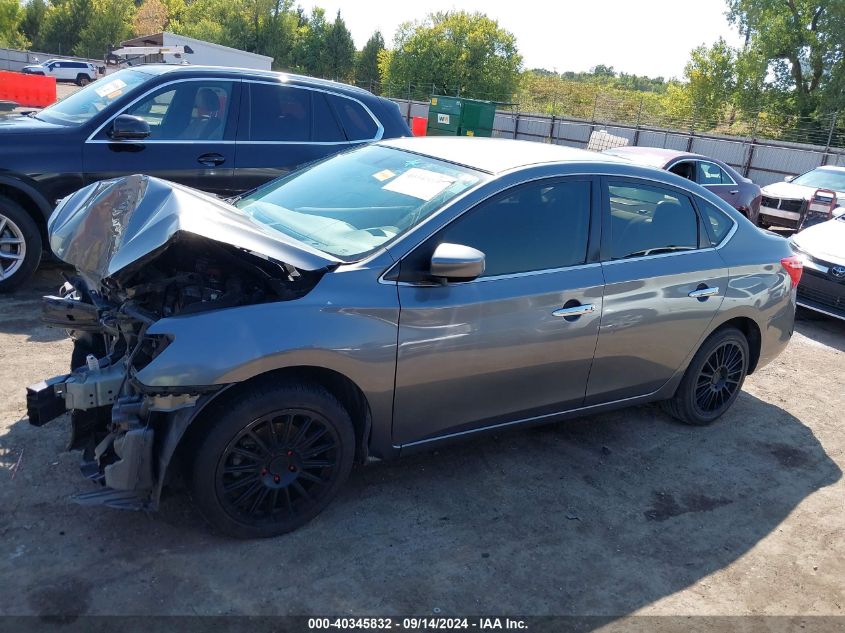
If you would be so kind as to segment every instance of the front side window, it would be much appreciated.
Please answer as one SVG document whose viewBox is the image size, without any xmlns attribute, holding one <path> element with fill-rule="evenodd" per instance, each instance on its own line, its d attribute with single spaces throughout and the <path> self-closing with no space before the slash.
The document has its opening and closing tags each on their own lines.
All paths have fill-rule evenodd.
<svg viewBox="0 0 845 633">
<path fill-rule="evenodd" d="M 679 251 L 698 249 L 698 222 L 696 213 L 690 201 L 686 196 L 654 186 L 612 181 L 609 185 L 611 220 L 611 259 L 623 259 Z"/>
<path fill-rule="evenodd" d="M 732 179 L 724 170 L 714 163 L 698 161 L 698 182 L 702 185 L 709 185 L 734 184 Z"/>
<path fill-rule="evenodd" d="M 330 158 L 263 186 L 235 203 L 256 222 L 347 261 L 359 259 L 418 224 L 453 198 L 485 180 L 481 173 L 443 161 L 376 145 L 372 145 Z"/>
<path fill-rule="evenodd" d="M 99 79 L 62 100 L 38 112 L 34 117 L 53 123 L 64 125 L 80 125 L 86 122 L 118 99 L 134 91 L 153 76 L 135 69 L 125 69 Z"/>
<path fill-rule="evenodd" d="M 232 82 L 222 81 L 196 81 L 171 85 L 153 93 L 127 109 L 124 113 L 143 118 L 149 123 L 151 132 L 149 140 L 221 140 L 224 134 L 232 89 Z"/>
<path fill-rule="evenodd" d="M 591 182 L 587 180 L 568 180 L 556 182 L 535 183 L 522 186 L 479 205 L 449 225 L 440 233 L 432 247 L 444 242 L 470 246 L 485 253 L 486 263 L 484 277 L 562 268 L 586 263 L 591 201 Z"/>
<path fill-rule="evenodd" d="M 249 124 L 248 140 L 257 141 L 269 141 L 308 142 L 311 136 L 311 99 L 312 91 L 288 86 L 260 83 L 251 83 L 250 87 Z"/>
</svg>

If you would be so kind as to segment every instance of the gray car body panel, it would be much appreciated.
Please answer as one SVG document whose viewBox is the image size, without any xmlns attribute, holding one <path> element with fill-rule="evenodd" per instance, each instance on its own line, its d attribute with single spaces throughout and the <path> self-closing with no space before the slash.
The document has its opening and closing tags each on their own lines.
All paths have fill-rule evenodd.
<svg viewBox="0 0 845 633">
<path fill-rule="evenodd" d="M 172 343 L 135 377 L 151 391 L 243 382 L 276 369 L 305 366 L 326 368 L 344 375 L 362 390 L 372 415 L 371 455 L 385 458 L 459 437 L 485 430 L 567 417 L 671 396 L 698 346 L 716 327 L 735 317 L 750 317 L 762 332 L 761 364 L 780 353 L 791 335 L 796 295 L 779 260 L 791 253 L 787 240 L 764 234 L 714 194 L 675 174 L 603 159 L 601 155 L 568 152 L 556 163 L 548 151 L 535 164 L 513 165 L 514 160 L 500 161 L 501 172 L 456 198 L 424 221 L 360 262 L 339 265 L 326 274 L 306 296 L 292 301 L 260 304 L 160 319 L 147 332 L 171 336 Z M 574 175 L 621 176 L 667 186 L 716 205 L 737 224 L 718 248 L 551 271 L 437 287 L 410 286 L 390 279 L 398 263 L 433 233 L 485 199 L 515 185 L 539 179 Z M 599 310 L 565 327 L 547 315 L 570 296 L 593 302 Z M 635 383 L 620 383 L 612 368 L 626 357 L 625 344 L 635 344 L 638 357 L 625 370 Z M 500 322 L 469 305 L 476 298 L 495 302 L 505 316 Z M 453 162 L 472 165 L 477 146 L 466 157 L 460 154 L 461 143 L 427 145 L 453 153 Z M 720 294 L 701 302 L 686 295 L 701 283 L 720 286 Z M 424 152 L 426 145 L 407 140 L 381 143 Z M 557 393 L 554 382 L 563 374 L 576 376 L 571 385 Z M 482 143 L 486 151 L 506 151 L 511 142 Z M 528 363 L 532 350 L 542 354 L 541 365 Z M 461 338 L 471 330 L 473 344 L 462 347 Z"/>
</svg>

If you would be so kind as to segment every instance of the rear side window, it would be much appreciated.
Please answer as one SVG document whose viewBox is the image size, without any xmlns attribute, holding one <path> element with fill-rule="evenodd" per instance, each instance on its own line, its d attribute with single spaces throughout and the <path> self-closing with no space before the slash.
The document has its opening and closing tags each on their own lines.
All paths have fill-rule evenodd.
<svg viewBox="0 0 845 633">
<path fill-rule="evenodd" d="M 728 234 L 733 226 L 734 222 L 727 214 L 710 203 L 698 198 L 697 203 L 703 218 L 710 242 L 714 245 L 720 244 Z"/>
<path fill-rule="evenodd" d="M 559 182 L 536 183 L 522 186 L 481 204 L 445 228 L 436 240 L 436 245 L 445 242 L 470 246 L 484 252 L 486 257 L 486 267 L 483 277 L 567 267 L 586 263 L 590 213 L 591 181 L 569 180 Z"/>
<path fill-rule="evenodd" d="M 250 86 L 249 123 L 248 140 L 259 141 L 273 141 L 306 142 L 310 140 L 311 120 L 311 99 L 312 91 L 280 85 L 253 83 Z"/>
<path fill-rule="evenodd" d="M 342 142 L 346 141 L 346 137 L 339 125 L 337 119 L 328 102 L 324 93 L 314 91 L 312 95 L 314 109 L 313 134 L 313 140 L 319 142 Z"/>
<path fill-rule="evenodd" d="M 343 97 L 329 94 L 327 97 L 345 132 L 348 140 L 352 141 L 371 140 L 376 137 L 378 126 L 373 118 L 364 107 L 357 102 Z"/>
<path fill-rule="evenodd" d="M 686 196 L 657 187 L 624 182 L 610 182 L 609 187 L 611 218 L 611 259 L 624 259 L 698 248 L 698 219 L 691 202 Z"/>
<path fill-rule="evenodd" d="M 734 184 L 732 179 L 724 170 L 714 163 L 698 161 L 698 184 L 707 185 Z"/>
</svg>

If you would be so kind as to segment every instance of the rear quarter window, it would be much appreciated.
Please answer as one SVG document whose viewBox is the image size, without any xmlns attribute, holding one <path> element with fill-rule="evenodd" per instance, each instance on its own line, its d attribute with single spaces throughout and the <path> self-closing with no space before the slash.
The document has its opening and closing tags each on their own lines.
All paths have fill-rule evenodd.
<svg viewBox="0 0 845 633">
<path fill-rule="evenodd" d="M 714 246 L 719 245 L 727 236 L 733 226 L 734 222 L 726 213 L 714 205 L 699 198 L 697 201 L 706 229 L 709 239 Z"/>
<path fill-rule="evenodd" d="M 351 141 L 372 140 L 377 136 L 378 125 L 366 109 L 356 101 L 335 95 L 326 95 L 346 134 L 347 139 Z"/>
</svg>

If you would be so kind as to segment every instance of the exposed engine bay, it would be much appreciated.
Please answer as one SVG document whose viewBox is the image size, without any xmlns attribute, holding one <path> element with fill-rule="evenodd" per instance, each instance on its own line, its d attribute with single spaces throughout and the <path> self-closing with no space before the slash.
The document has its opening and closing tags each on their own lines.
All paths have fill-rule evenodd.
<svg viewBox="0 0 845 633">
<path fill-rule="evenodd" d="M 82 472 L 105 487 L 76 497 L 79 502 L 137 508 L 154 507 L 164 474 L 160 472 L 175 448 L 167 439 L 177 412 L 193 409 L 204 395 L 225 386 L 198 386 L 193 389 L 148 388 L 136 379 L 136 373 L 148 365 L 171 343 L 167 336 L 146 334 L 148 327 L 162 319 L 261 303 L 291 301 L 306 295 L 333 264 L 276 243 L 269 256 L 249 248 L 267 240 L 229 205 L 175 185 L 146 177 L 134 176 L 89 186 L 62 202 L 50 220 L 51 244 L 55 253 L 78 268 L 56 296 L 43 297 L 43 322 L 67 331 L 75 343 L 69 374 L 49 378 L 26 389 L 29 421 L 38 427 L 70 410 L 72 431 L 68 448 L 83 450 Z M 275 257 L 290 249 L 291 258 L 306 266 L 301 269 Z M 101 222 L 109 220 L 112 233 L 104 236 Z M 206 210 L 205 223 L 196 224 L 196 215 Z M 217 216 L 228 226 L 208 226 Z M 127 259 L 126 250 L 138 255 Z"/>
</svg>

